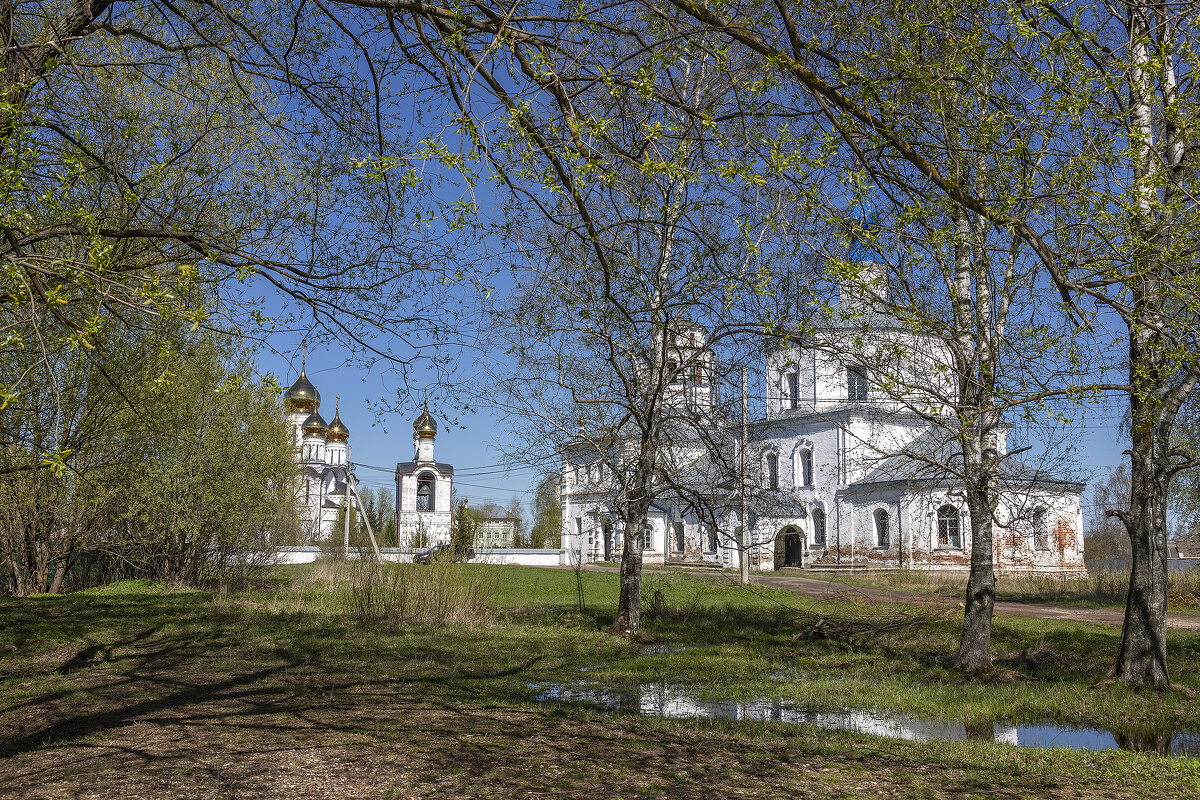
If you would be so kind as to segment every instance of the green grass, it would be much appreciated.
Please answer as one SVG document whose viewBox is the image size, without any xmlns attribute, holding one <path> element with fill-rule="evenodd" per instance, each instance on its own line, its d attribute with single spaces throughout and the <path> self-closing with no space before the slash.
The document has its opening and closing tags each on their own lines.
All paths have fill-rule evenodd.
<svg viewBox="0 0 1200 800">
<path fill-rule="evenodd" d="M 663 678 L 709 698 L 780 697 L 813 709 L 863 707 L 952 720 L 1054 721 L 1093 726 L 1200 729 L 1196 704 L 1181 693 L 1137 692 L 1100 685 L 1119 637 L 1113 628 L 1009 617 L 996 619 L 996 669 L 970 678 L 945 666 L 957 638 L 958 621 L 930 612 L 891 632 L 877 629 L 901 610 L 804 599 L 758 587 L 749 593 L 723 576 L 646 575 L 646 595 L 659 597 L 645 640 L 703 646 L 662 655 L 642 655 L 638 646 L 608 632 L 615 610 L 616 574 L 584 571 L 585 612 L 579 611 L 573 571 L 451 564 L 432 575 L 398 567 L 398 574 L 452 591 L 467 583 L 486 595 L 487 609 L 454 626 L 355 617 L 349 567 L 317 565 L 278 570 L 256 592 L 224 596 L 131 582 L 75 595 L 0 600 L 0 782 L 7 796 L 76 796 L 80 786 L 96 787 L 99 796 L 347 796 L 594 797 L 598 786 L 612 797 L 707 797 L 732 793 L 754 797 L 1186 797 L 1200 792 L 1200 768 L 1193 761 L 1120 753 L 1041 752 L 982 742 L 916 744 L 763 723 L 668 721 L 609 715 L 582 706 L 533 704 L 531 684 L 587 680 L 628 687 Z M 1171 634 L 1172 675 L 1182 686 L 1200 686 L 1200 636 Z M 795 639 L 818 615 L 832 621 L 829 639 Z"/>
</svg>

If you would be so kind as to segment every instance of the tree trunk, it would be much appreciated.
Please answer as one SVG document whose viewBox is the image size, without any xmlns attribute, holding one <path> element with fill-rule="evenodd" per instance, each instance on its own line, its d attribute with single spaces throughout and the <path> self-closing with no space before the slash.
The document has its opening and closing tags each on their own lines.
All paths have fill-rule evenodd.
<svg viewBox="0 0 1200 800">
<path fill-rule="evenodd" d="M 1170 430 L 1174 415 L 1159 407 L 1162 402 L 1144 386 L 1159 371 L 1151 335 L 1144 329 L 1132 326 L 1130 366 L 1134 388 L 1131 397 L 1132 414 L 1131 493 L 1128 512 L 1120 515 L 1130 537 L 1132 563 L 1123 628 L 1112 676 L 1131 686 L 1165 688 L 1171 685 L 1167 666 L 1166 627 L 1168 585 L 1165 511 L 1171 471 L 1169 448 Z"/>
<path fill-rule="evenodd" d="M 620 591 L 618 609 L 613 630 L 631 637 L 638 635 L 640 630 L 641 586 L 642 566 L 643 562 L 640 526 L 636 527 L 626 520 L 626 529 L 624 537 L 620 570 Z"/>
<path fill-rule="evenodd" d="M 631 637 L 638 635 L 640 628 L 641 594 L 641 582 L 643 562 L 642 538 L 645 534 L 649 507 L 649 492 L 643 487 L 629 504 L 624 519 L 624 531 L 620 572 L 620 590 L 617 614 L 613 627 L 615 631 Z"/>
<path fill-rule="evenodd" d="M 1175 350 L 1160 331 L 1168 318 L 1162 303 L 1169 298 L 1161 281 L 1169 277 L 1162 260 L 1167 231 L 1158 217 L 1161 151 L 1155 149 L 1155 80 L 1162 68 L 1151 48 L 1154 38 L 1150 29 L 1156 12 L 1146 2 L 1129 2 L 1126 23 L 1130 38 L 1129 105 L 1131 144 L 1135 148 L 1133 196 L 1136 204 L 1130 215 L 1133 231 L 1132 278 L 1128 280 L 1133 314 L 1129 318 L 1129 356 L 1131 420 L 1131 495 L 1128 511 L 1120 516 L 1130 536 L 1132 562 L 1125 617 L 1113 677 L 1131 686 L 1169 688 L 1166 646 L 1167 579 L 1165 507 L 1168 487 L 1173 474 L 1169 448 L 1172 423 L 1184 394 L 1170 391 L 1178 366 L 1170 354 Z"/>
<path fill-rule="evenodd" d="M 967 500 L 970 514 L 972 542 L 970 571 L 966 590 L 964 619 L 956 665 L 967 672 L 978 670 L 991 665 L 990 644 L 995 597 L 993 522 L 989 497 L 985 481 L 976 479 L 970 486 Z"/>
</svg>

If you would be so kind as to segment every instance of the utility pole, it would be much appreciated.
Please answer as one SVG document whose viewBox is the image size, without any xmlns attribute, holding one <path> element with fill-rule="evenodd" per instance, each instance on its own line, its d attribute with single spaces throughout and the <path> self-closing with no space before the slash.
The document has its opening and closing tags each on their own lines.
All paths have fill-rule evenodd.
<svg viewBox="0 0 1200 800">
<path fill-rule="evenodd" d="M 358 511 L 365 525 L 372 547 L 375 556 L 378 561 L 381 558 L 378 544 L 373 532 L 369 517 L 366 513 L 365 506 L 357 489 L 352 470 L 351 465 L 347 464 L 347 498 L 352 491 L 356 503 Z"/>
<path fill-rule="evenodd" d="M 348 559 L 350 551 L 350 496 L 348 483 L 347 479 L 347 488 L 344 494 L 344 558 Z"/>
<path fill-rule="evenodd" d="M 740 557 L 740 582 L 745 585 L 750 583 L 749 544 L 750 540 L 749 531 L 748 485 L 748 394 L 747 369 L 743 366 L 741 373 L 742 395 L 741 426 L 741 478 L 740 482 L 741 496 L 741 533 L 739 545 Z"/>
</svg>

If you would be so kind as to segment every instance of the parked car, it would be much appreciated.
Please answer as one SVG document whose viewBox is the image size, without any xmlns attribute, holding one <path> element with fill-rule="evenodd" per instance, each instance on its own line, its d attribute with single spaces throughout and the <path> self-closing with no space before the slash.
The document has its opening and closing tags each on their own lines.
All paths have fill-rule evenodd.
<svg viewBox="0 0 1200 800">
<path fill-rule="evenodd" d="M 441 544 L 417 554 L 414 558 L 414 563 L 429 564 L 435 561 L 447 561 L 462 562 L 469 561 L 475 557 L 474 547 L 446 544 Z"/>
</svg>

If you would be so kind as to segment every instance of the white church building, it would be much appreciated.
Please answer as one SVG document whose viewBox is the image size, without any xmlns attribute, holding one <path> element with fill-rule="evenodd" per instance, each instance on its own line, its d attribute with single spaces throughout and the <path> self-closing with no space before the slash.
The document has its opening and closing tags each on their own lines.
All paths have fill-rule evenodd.
<svg viewBox="0 0 1200 800">
<path fill-rule="evenodd" d="M 434 460 L 434 444 L 438 429 L 436 421 L 426 407 L 413 424 L 414 461 L 398 463 L 395 471 L 396 491 L 396 524 L 399 546 L 420 548 L 449 543 L 451 539 L 451 514 L 453 466 Z"/>
<path fill-rule="evenodd" d="M 297 504 L 300 511 L 303 535 L 306 542 L 315 544 L 332 538 L 339 510 L 346 504 L 346 482 L 350 459 L 349 430 L 340 418 L 340 410 L 335 403 L 335 414 L 331 422 L 326 423 L 319 412 L 321 401 L 319 392 L 306 376 L 303 360 L 299 377 L 283 394 L 287 422 L 295 444 L 299 470 L 297 489 Z"/>
<path fill-rule="evenodd" d="M 938 401 L 950 388 L 911 380 L 903 403 L 877 383 L 871 365 L 882 352 L 897 352 L 895 336 L 914 336 L 892 320 L 869 314 L 829 315 L 801 337 L 767 342 L 765 357 L 765 415 L 748 423 L 749 553 L 752 570 L 792 567 L 912 569 L 966 572 L 971 561 L 970 519 L 962 493 L 947 465 L 959 458 L 949 426 L 937 423 Z M 1006 459 L 994 529 L 996 569 L 1000 572 L 1083 574 L 1082 483 L 1060 479 Z M 741 500 L 734 478 L 709 482 L 703 520 L 694 501 L 663 494 L 651 507 L 643 555 L 645 564 L 704 563 L 735 569 L 739 563 Z M 565 444 L 560 476 L 563 559 L 615 560 L 620 558 L 623 531 L 596 443 L 582 436 Z M 679 344 L 678 397 L 701 415 L 712 409 L 711 354 L 695 343 L 698 326 L 688 324 Z M 944 351 L 932 338 L 906 346 L 911 376 L 946 374 L 935 368 Z M 741 425 L 714 418 L 711 428 L 731 453 L 741 447 Z M 703 452 L 684 443 L 679 446 L 694 453 L 672 461 L 696 460 L 696 475 L 715 473 Z M 1003 435 L 998 450 L 1007 452 Z"/>
</svg>

